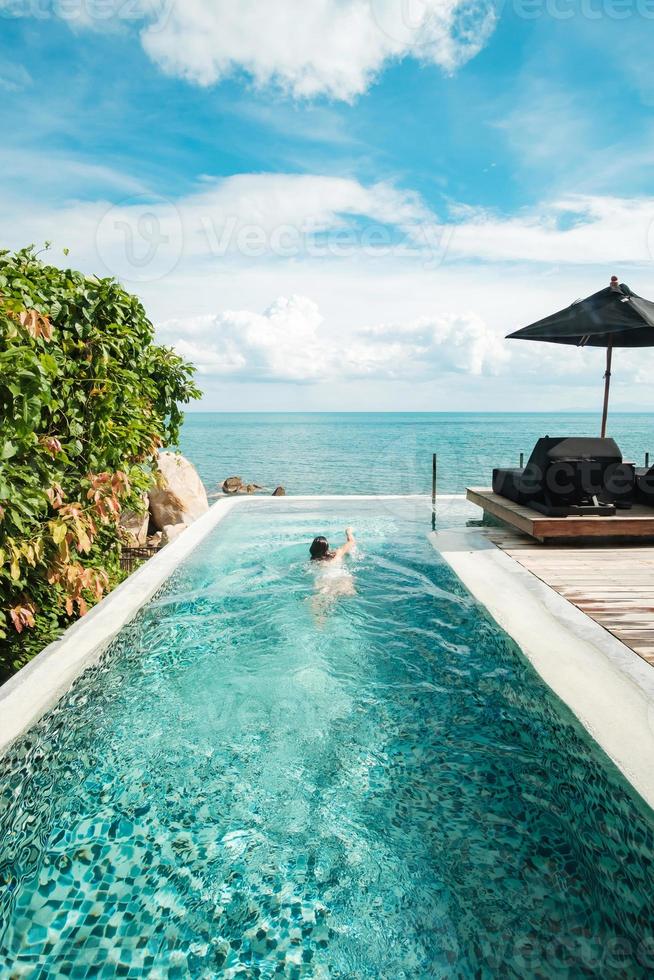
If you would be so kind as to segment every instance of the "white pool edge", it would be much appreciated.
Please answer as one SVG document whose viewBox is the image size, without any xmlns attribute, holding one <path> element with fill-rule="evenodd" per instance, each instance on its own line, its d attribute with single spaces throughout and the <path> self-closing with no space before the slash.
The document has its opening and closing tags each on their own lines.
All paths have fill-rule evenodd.
<svg viewBox="0 0 654 980">
<path fill-rule="evenodd" d="M 274 498 L 242 496 L 221 498 L 181 536 L 150 559 L 99 603 L 0 687 L 0 756 L 19 737 L 27 731 L 68 691 L 75 680 L 90 666 L 97 662 L 102 653 L 119 632 L 139 611 L 167 580 L 175 570 L 234 507 L 244 503 L 257 504 L 300 501 L 427 500 L 424 494 L 389 495 L 303 495 Z M 438 500 L 463 499 L 461 495 L 439 495 Z"/>
<path fill-rule="evenodd" d="M 512 637 L 545 683 L 568 707 L 650 807 L 654 808 L 654 670 L 631 650 L 478 532 L 473 530 L 443 530 L 429 535 L 433 545 L 467 588 L 484 607 L 503 630 Z"/>
</svg>

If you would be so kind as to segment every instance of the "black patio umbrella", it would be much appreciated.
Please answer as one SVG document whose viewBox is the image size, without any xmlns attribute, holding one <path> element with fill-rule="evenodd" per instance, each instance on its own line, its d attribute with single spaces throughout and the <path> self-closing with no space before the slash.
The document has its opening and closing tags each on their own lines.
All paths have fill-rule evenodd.
<svg viewBox="0 0 654 980">
<path fill-rule="evenodd" d="M 582 300 L 575 301 L 571 306 L 508 335 L 507 339 L 523 339 L 581 346 L 605 347 L 607 352 L 601 437 L 605 437 L 608 408 L 613 347 L 645 347 L 654 346 L 654 302 L 641 298 L 612 276 L 610 286 Z"/>
</svg>

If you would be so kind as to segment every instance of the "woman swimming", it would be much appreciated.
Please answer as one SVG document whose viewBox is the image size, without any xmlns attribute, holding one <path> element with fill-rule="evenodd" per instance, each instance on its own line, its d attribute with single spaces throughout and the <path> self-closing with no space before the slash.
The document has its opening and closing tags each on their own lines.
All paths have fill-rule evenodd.
<svg viewBox="0 0 654 980">
<path fill-rule="evenodd" d="M 346 541 L 342 546 L 331 552 L 327 539 L 323 536 L 319 536 L 314 539 L 310 547 L 310 555 L 312 561 L 337 561 L 341 559 L 356 548 L 356 541 L 352 528 L 349 527 L 345 529 Z"/>
<path fill-rule="evenodd" d="M 357 545 L 352 528 L 348 527 L 345 532 L 346 542 L 335 550 L 331 550 L 327 539 L 323 536 L 316 537 L 310 547 L 311 562 L 321 563 L 315 582 L 315 591 L 312 603 L 314 616 L 318 625 L 323 626 L 328 611 L 338 598 L 356 594 L 355 582 L 351 572 L 343 565 L 343 558 L 354 551 Z"/>
</svg>

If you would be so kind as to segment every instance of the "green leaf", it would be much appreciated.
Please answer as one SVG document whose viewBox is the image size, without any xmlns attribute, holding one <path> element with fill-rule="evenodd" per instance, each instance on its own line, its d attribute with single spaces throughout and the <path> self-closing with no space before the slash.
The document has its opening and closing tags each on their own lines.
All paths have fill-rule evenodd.
<svg viewBox="0 0 654 980">
<path fill-rule="evenodd" d="M 40 356 L 41 364 L 48 373 L 53 375 L 57 373 L 58 366 L 55 358 L 51 354 L 45 353 Z"/>
<path fill-rule="evenodd" d="M 18 447 L 12 442 L 8 440 L 2 444 L 0 454 L 0 459 L 5 460 L 10 459 L 17 454 Z"/>
</svg>

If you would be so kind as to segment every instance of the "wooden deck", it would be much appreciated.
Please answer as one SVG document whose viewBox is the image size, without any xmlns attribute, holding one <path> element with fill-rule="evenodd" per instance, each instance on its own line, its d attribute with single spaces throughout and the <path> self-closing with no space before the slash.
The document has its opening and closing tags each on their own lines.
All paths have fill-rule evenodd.
<svg viewBox="0 0 654 980">
<path fill-rule="evenodd" d="M 509 556 L 607 630 L 649 664 L 654 666 L 654 546 L 633 544 L 622 545 L 600 544 L 580 546 L 562 543 L 548 547 L 532 540 L 524 534 L 501 528 L 483 528 L 483 533 Z"/>
<path fill-rule="evenodd" d="M 548 517 L 528 507 L 517 504 L 484 488 L 468 488 L 467 499 L 508 526 L 541 541 L 576 538 L 613 538 L 641 540 L 650 538 L 654 544 L 654 508 L 638 505 L 627 511 L 618 511 L 615 515 L 607 517 L 591 516 Z"/>
</svg>

